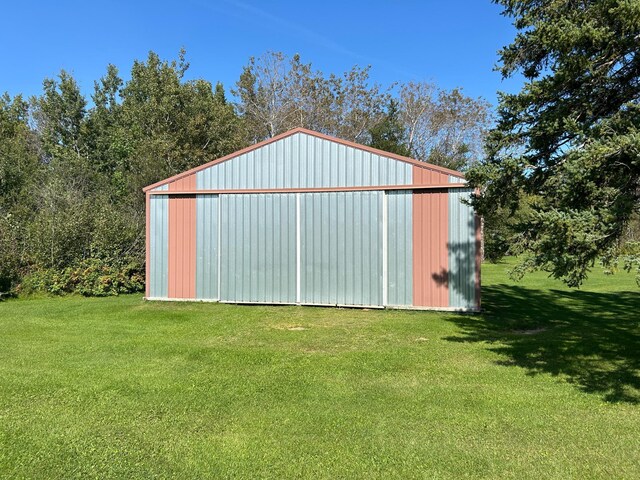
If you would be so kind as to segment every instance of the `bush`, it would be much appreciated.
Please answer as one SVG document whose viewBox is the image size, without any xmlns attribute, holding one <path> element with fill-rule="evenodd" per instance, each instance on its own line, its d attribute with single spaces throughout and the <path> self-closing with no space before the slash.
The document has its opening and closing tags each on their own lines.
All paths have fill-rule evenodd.
<svg viewBox="0 0 640 480">
<path fill-rule="evenodd" d="M 99 259 L 92 258 L 84 260 L 74 265 L 61 270 L 53 269 L 43 269 L 32 272 L 25 276 L 19 288 L 19 293 L 35 293 L 39 292 L 57 295 L 69 293 L 75 293 L 87 296 L 111 296 L 126 293 L 140 292 L 144 290 L 143 266 L 135 262 L 119 265 L 110 265 Z"/>
</svg>

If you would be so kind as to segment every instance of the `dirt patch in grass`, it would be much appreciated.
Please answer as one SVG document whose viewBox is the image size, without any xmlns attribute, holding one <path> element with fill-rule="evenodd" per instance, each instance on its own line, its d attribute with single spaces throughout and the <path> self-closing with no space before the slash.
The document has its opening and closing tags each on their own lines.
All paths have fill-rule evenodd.
<svg viewBox="0 0 640 480">
<path fill-rule="evenodd" d="M 301 325 L 295 325 L 288 324 L 284 325 L 276 325 L 272 327 L 279 330 L 298 331 L 303 331 L 308 329 L 309 328 Z"/>
</svg>

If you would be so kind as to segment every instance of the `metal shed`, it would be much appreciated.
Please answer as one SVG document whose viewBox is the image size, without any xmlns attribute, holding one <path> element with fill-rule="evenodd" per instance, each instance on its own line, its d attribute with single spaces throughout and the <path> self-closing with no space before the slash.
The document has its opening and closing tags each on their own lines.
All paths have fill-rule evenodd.
<svg viewBox="0 0 640 480">
<path fill-rule="evenodd" d="M 254 303 L 466 310 L 480 309 L 480 223 L 472 208 L 461 201 L 471 194 L 461 173 L 299 128 L 146 187 L 147 225 L 146 299 L 153 300 L 185 300 Z"/>
</svg>

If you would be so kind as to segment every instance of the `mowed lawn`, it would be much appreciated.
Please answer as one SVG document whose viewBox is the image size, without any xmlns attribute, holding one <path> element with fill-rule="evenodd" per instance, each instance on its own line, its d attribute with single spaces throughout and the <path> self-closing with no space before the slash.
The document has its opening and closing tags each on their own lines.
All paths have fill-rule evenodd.
<svg viewBox="0 0 640 480">
<path fill-rule="evenodd" d="M 605 276 L 597 271 L 581 291 L 572 291 L 538 273 L 518 284 L 508 280 L 506 263 L 483 266 L 483 315 L 428 312 L 144 302 L 140 296 L 98 299 L 73 297 L 5 301 L 0 304 L 0 478 L 480 478 L 604 478 L 640 478 L 640 293 L 632 275 Z"/>
</svg>

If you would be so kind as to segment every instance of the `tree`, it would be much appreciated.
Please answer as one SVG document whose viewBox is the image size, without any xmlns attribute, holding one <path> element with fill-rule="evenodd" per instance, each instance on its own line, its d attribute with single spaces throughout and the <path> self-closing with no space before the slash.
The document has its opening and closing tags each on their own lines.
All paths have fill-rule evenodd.
<svg viewBox="0 0 640 480">
<path fill-rule="evenodd" d="M 481 99 L 475 99 L 464 95 L 460 89 L 444 90 L 426 82 L 410 82 L 401 86 L 399 100 L 400 118 L 407 133 L 407 145 L 412 156 L 417 159 L 456 170 L 464 169 L 483 156 L 482 144 L 490 119 L 488 103 Z"/>
<path fill-rule="evenodd" d="M 297 54 L 289 63 L 281 52 L 269 52 L 260 58 L 250 57 L 248 65 L 244 67 L 241 75 L 237 83 L 237 88 L 233 93 L 240 98 L 238 108 L 245 121 L 250 138 L 254 142 L 272 137 L 289 129 L 296 121 L 294 111 L 293 82 L 292 71 L 301 68 Z"/>
<path fill-rule="evenodd" d="M 406 143 L 405 136 L 405 130 L 399 119 L 398 105 L 396 100 L 391 99 L 382 120 L 369 130 L 371 140 L 369 145 L 375 148 L 400 155 L 406 156 L 410 156 L 410 151 Z"/>
<path fill-rule="evenodd" d="M 433 118 L 436 107 L 434 96 L 437 90 L 436 85 L 426 82 L 409 82 L 402 85 L 400 89 L 399 102 L 400 118 L 407 132 L 407 145 L 413 156 L 424 159 L 427 155 L 428 147 L 426 147 L 429 141 L 431 119 Z"/>
<path fill-rule="evenodd" d="M 51 292 L 76 291 L 85 294 L 117 293 L 141 288 L 145 257 L 144 246 L 145 211 L 143 186 L 230 153 L 244 146 L 243 123 L 225 97 L 223 86 L 200 79 L 185 81 L 184 75 L 188 67 L 183 51 L 175 61 L 164 61 L 151 51 L 146 60 L 134 62 L 129 82 L 122 81 L 115 66 L 109 64 L 105 75 L 94 85 L 91 108 L 73 77 L 63 70 L 57 77 L 43 81 L 43 94 L 24 102 L 20 96 L 12 99 L 5 95 L 0 98 L 0 292 L 20 288 L 44 289 Z"/>
<path fill-rule="evenodd" d="M 330 89 L 333 101 L 331 108 L 333 115 L 327 128 L 331 130 L 334 136 L 359 143 L 368 143 L 368 137 L 370 129 L 379 122 L 383 116 L 383 106 L 389 102 L 391 98 L 389 91 L 384 89 L 378 84 L 369 84 L 370 66 L 362 68 L 355 65 L 351 70 L 340 76 L 332 74 L 329 78 Z"/>
<path fill-rule="evenodd" d="M 138 201 L 142 201 L 141 188 L 146 185 L 230 153 L 244 146 L 241 123 L 231 104 L 227 102 L 221 85 L 214 89 L 211 83 L 202 79 L 183 81 L 188 66 L 183 50 L 177 61 L 162 61 L 155 52 L 150 52 L 146 61 L 136 61 L 133 66 L 130 79 L 119 92 L 122 101 L 119 125 L 121 142 L 127 146 L 127 155 L 119 169 L 129 180 L 130 190 L 136 194 Z"/>
<path fill-rule="evenodd" d="M 89 113 L 87 120 L 87 142 L 91 155 L 90 160 L 97 170 L 103 173 L 112 175 L 116 173 L 126 157 L 132 153 L 130 149 L 124 140 L 125 136 L 120 124 L 122 123 L 122 111 L 120 93 L 124 82 L 119 75 L 118 69 L 113 65 L 108 65 L 106 74 L 98 81 L 94 82 L 94 92 L 92 96 L 94 107 Z"/>
<path fill-rule="evenodd" d="M 0 294 L 11 290 L 20 278 L 24 264 L 24 245 L 25 241 L 24 228 L 25 219 L 30 218 L 34 208 L 32 191 L 40 166 L 37 154 L 37 139 L 28 126 L 29 113 L 28 104 L 19 96 L 11 98 L 7 93 L 0 97 Z"/>
<path fill-rule="evenodd" d="M 580 285 L 597 259 L 602 258 L 609 264 L 615 259 L 620 247 L 620 239 L 634 212 L 638 212 L 640 195 L 640 3 L 636 1 L 596 0 L 550 2 L 542 0 L 497 0 L 519 31 L 514 41 L 500 51 L 501 73 L 505 78 L 521 71 L 526 81 L 520 93 L 500 95 L 499 118 L 487 141 L 487 160 L 471 169 L 467 176 L 473 186 L 481 188 L 481 193 L 472 201 L 479 212 L 486 215 L 502 207 L 516 209 L 522 195 L 532 195 L 540 199 L 532 205 L 533 212 L 520 222 L 519 251 L 527 253 L 518 272 L 541 268 L 572 286 Z"/>
<path fill-rule="evenodd" d="M 12 98 L 6 93 L 0 97 L 0 215 L 8 213 L 19 200 L 39 167 L 36 144 L 37 139 L 28 126 L 29 114 L 29 104 L 19 96 Z"/>
<path fill-rule="evenodd" d="M 82 124 L 86 114 L 86 100 L 80 91 L 78 84 L 72 76 L 63 70 L 58 76 L 58 80 L 52 79 L 45 79 L 43 83 L 44 94 L 38 98 L 33 98 L 34 113 L 40 135 L 45 156 L 50 160 L 60 155 L 67 149 L 77 156 L 85 154 L 81 139 L 81 132 Z"/>
<path fill-rule="evenodd" d="M 41 140 L 41 160 L 43 167 L 39 178 L 34 178 L 38 186 L 33 193 L 35 204 L 33 215 L 26 224 L 27 251 L 28 263 L 35 266 L 47 268 L 61 268 L 88 255 L 92 229 L 92 213 L 95 193 L 100 190 L 99 179 L 89 161 L 89 151 L 85 140 L 87 109 L 87 103 L 74 78 L 63 70 L 56 79 L 45 79 L 43 83 L 43 96 L 31 98 L 32 110 L 35 121 L 35 126 Z"/>
<path fill-rule="evenodd" d="M 390 96 L 380 85 L 369 83 L 369 67 L 363 68 L 356 66 L 341 75 L 330 74 L 327 78 L 321 71 L 314 71 L 310 64 L 303 64 L 298 54 L 289 59 L 279 52 L 268 52 L 260 57 L 250 59 L 249 64 L 245 66 L 233 92 L 239 98 L 238 111 L 244 120 L 250 141 L 254 142 L 266 139 L 296 127 L 304 127 L 348 140 L 364 143 L 369 141 L 369 131 L 383 116 L 383 107 L 389 100 Z"/>
</svg>

